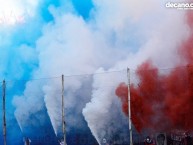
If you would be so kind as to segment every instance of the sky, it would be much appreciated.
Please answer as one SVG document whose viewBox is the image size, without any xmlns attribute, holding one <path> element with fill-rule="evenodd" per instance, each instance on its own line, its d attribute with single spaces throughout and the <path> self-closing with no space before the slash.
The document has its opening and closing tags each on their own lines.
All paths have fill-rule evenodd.
<svg viewBox="0 0 193 145">
<path fill-rule="evenodd" d="M 127 118 L 121 110 L 121 104 L 115 93 L 115 89 L 120 82 L 127 82 L 127 68 L 134 70 L 143 62 L 147 60 L 151 60 L 155 66 L 161 69 L 174 67 L 181 61 L 178 56 L 178 46 L 190 36 L 189 27 L 186 21 L 186 16 L 187 10 L 178 10 L 175 8 L 167 8 L 165 4 L 169 1 L 147 0 L 142 1 L 130 0 L 86 0 L 82 1 L 78 0 L 17 0 L 19 1 L 9 0 L 5 1 L 0 0 L 0 79 L 6 81 L 6 96 L 7 142 L 11 145 L 18 145 L 23 143 L 23 137 L 29 137 L 32 141 L 32 145 L 41 144 L 59 144 L 58 141 L 62 136 L 61 107 L 61 75 L 64 75 L 65 117 L 66 121 L 67 141 L 67 145 L 84 144 L 90 145 L 101 144 L 104 137 L 110 142 L 114 138 L 123 138 L 128 135 L 128 122 Z M 3 142 L 2 128 L 0 132 L 1 135 L 0 142 Z M 131 82 L 136 80 L 134 73 Z M 0 121 L 2 125 L 2 115 Z M 123 141 L 128 142 L 128 138 Z"/>
</svg>

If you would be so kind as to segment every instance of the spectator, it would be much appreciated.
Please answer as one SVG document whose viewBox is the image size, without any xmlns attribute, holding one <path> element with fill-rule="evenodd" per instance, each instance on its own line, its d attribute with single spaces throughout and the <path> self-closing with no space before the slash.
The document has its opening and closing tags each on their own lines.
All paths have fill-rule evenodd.
<svg viewBox="0 0 193 145">
<path fill-rule="evenodd" d="M 164 143 L 166 139 L 164 134 L 159 134 L 157 137 L 157 145 L 164 145 Z"/>
<path fill-rule="evenodd" d="M 146 145 L 154 145 L 153 140 L 148 136 L 147 136 L 144 142 L 145 144 Z"/>
<path fill-rule="evenodd" d="M 27 136 L 24 140 L 24 145 L 30 145 L 31 141 Z"/>
</svg>

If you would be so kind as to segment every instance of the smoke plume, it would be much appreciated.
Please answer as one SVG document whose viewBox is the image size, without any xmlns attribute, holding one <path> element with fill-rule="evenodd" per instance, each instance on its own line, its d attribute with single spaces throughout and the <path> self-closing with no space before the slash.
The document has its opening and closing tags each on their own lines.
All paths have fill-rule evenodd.
<svg viewBox="0 0 193 145">
<path fill-rule="evenodd" d="M 179 59 L 182 61 L 175 68 L 166 70 L 160 70 L 155 66 L 153 65 L 151 61 L 147 61 L 141 64 L 137 69 L 136 74 L 139 80 L 137 83 L 132 83 L 130 87 L 131 99 L 131 114 L 132 122 L 139 133 L 144 130 L 159 131 L 170 131 L 175 129 L 184 130 L 192 130 L 193 128 L 192 122 L 193 118 L 191 114 L 193 113 L 192 109 L 193 101 L 193 63 L 193 42 L 193 28 L 192 30 L 193 22 L 193 13 L 189 11 L 187 14 L 187 21 L 189 28 L 189 37 L 181 43 L 178 48 L 179 54 Z M 128 116 L 128 102 L 127 104 L 128 97 L 128 93 L 127 86 L 123 83 L 121 83 L 116 90 L 116 95 L 121 99 L 123 112 Z"/>
</svg>

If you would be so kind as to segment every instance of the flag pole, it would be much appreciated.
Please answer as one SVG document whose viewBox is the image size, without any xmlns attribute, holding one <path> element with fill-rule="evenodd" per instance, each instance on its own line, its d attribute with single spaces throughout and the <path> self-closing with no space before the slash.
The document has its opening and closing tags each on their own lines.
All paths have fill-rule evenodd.
<svg viewBox="0 0 193 145">
<path fill-rule="evenodd" d="M 62 75 L 62 128 L 64 140 L 64 145 L 66 145 L 66 127 L 65 118 L 64 105 L 64 75 Z"/>
<path fill-rule="evenodd" d="M 129 126 L 130 141 L 130 145 L 133 145 L 132 130 L 131 114 L 131 102 L 130 87 L 130 70 L 131 69 L 127 68 L 127 72 L 128 84 L 128 112 Z"/>
<path fill-rule="evenodd" d="M 3 85 L 2 86 L 3 92 L 2 96 L 3 94 L 3 135 L 4 141 L 4 145 L 6 145 L 6 114 L 5 110 L 6 108 L 5 103 L 5 99 L 6 93 L 5 95 L 6 88 L 6 84 L 4 79 L 3 81 Z"/>
</svg>

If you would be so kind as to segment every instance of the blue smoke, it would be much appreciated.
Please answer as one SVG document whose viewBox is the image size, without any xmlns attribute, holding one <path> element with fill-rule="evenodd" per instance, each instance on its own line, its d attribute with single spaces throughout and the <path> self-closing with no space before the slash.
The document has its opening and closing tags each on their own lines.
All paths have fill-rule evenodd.
<svg viewBox="0 0 193 145">
<path fill-rule="evenodd" d="M 6 110 L 7 134 L 6 138 L 9 145 L 19 145 L 23 144 L 23 138 L 28 137 L 32 140 L 32 145 L 55 145 L 59 144 L 58 140 L 60 139 L 55 136 L 45 105 L 41 111 L 35 114 L 31 114 L 29 119 L 33 121 L 34 124 L 29 123 L 27 127 L 21 129 L 14 115 L 15 108 L 12 103 L 13 97 L 15 95 L 22 95 L 26 85 L 27 80 L 30 80 L 34 71 L 38 68 L 38 54 L 35 49 L 38 38 L 41 37 L 44 25 L 55 20 L 49 10 L 49 6 L 59 7 L 61 3 L 59 0 L 50 0 L 42 2 L 42 0 L 38 7 L 35 17 L 28 17 L 27 13 L 25 14 L 26 22 L 23 24 L 16 24 L 18 25 L 3 28 L 2 26 L 0 29 L 0 39 L 1 41 L 0 46 L 1 50 L 0 57 L 0 80 L 6 79 Z M 91 134 L 89 129 L 85 121 L 81 115 L 80 116 L 83 122 L 83 126 L 82 129 L 78 129 L 74 128 L 67 132 L 67 144 L 70 145 L 85 144 L 85 141 L 80 140 L 83 138 L 89 139 L 88 144 L 96 144 L 95 140 Z M 79 9 L 80 3 L 77 1 L 72 3 L 76 6 L 78 14 L 86 18 L 88 17 L 91 7 L 86 4 L 86 9 Z M 0 132 L 0 144 L 3 144 L 3 129 L 1 125 Z M 0 117 L 0 123 L 2 124 L 3 119 L 1 114 Z M 2 95 L 2 82 L 1 85 L 0 91 Z M 0 107 L 2 108 L 2 100 L 0 102 Z M 0 113 L 2 114 L 2 109 L 1 109 Z M 40 120 L 36 118 L 42 118 Z M 83 137 L 79 136 L 82 135 Z"/>
</svg>

